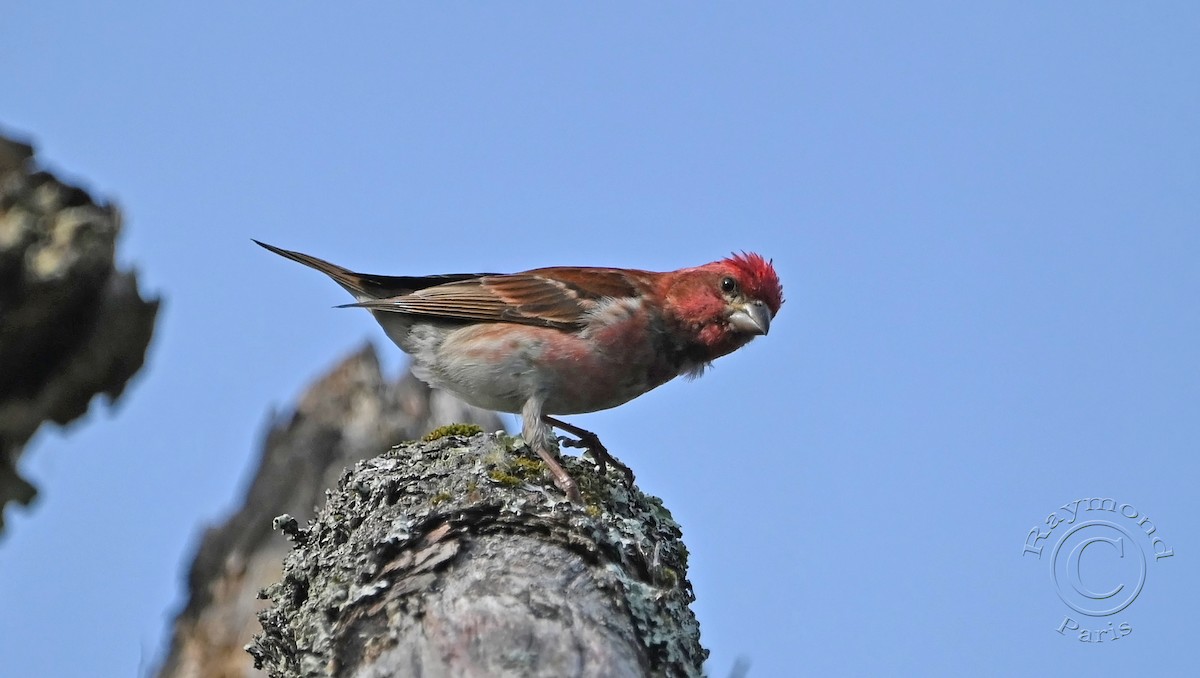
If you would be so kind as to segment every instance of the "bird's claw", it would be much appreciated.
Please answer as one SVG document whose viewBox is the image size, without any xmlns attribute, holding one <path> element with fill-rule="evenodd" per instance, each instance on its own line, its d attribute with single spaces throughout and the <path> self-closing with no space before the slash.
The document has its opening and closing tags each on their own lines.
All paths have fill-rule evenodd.
<svg viewBox="0 0 1200 678">
<path fill-rule="evenodd" d="M 632 488 L 634 484 L 634 475 L 631 469 L 609 453 L 593 433 L 590 438 L 586 437 L 567 443 L 568 447 L 581 448 L 593 458 L 601 475 L 605 475 L 610 464 L 621 474 L 626 486 Z"/>
<path fill-rule="evenodd" d="M 600 441 L 596 434 L 551 417 L 544 417 L 544 421 L 577 437 L 575 439 L 563 436 L 558 438 L 561 446 L 582 449 L 593 458 L 601 475 L 605 475 L 610 464 L 620 472 L 627 487 L 633 488 L 634 482 L 634 475 L 631 469 L 611 455 Z"/>
</svg>

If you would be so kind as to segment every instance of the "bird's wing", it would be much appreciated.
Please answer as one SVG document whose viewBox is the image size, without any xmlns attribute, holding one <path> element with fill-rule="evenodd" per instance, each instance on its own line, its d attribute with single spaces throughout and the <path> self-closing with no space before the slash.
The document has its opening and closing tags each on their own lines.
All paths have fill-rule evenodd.
<svg viewBox="0 0 1200 678">
<path fill-rule="evenodd" d="M 578 328 L 585 324 L 587 314 L 601 299 L 631 297 L 640 293 L 639 281 L 645 272 L 619 269 L 558 267 L 505 275 L 488 275 L 431 286 L 394 297 L 363 301 L 349 306 L 453 320 L 481 322 L 508 322 L 566 329 Z"/>
</svg>

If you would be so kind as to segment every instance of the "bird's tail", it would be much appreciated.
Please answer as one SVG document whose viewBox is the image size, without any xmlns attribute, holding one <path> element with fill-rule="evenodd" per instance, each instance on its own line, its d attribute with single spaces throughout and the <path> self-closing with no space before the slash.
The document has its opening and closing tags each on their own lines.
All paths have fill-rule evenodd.
<svg viewBox="0 0 1200 678">
<path fill-rule="evenodd" d="M 488 273 L 464 273 L 421 276 L 389 276 L 354 272 L 313 256 L 273 246 L 253 239 L 253 242 L 270 251 L 324 273 L 348 291 L 360 302 L 394 297 L 444 284 L 464 281 L 498 274 Z"/>
<path fill-rule="evenodd" d="M 266 249 L 279 255 L 324 273 L 352 294 L 356 299 L 363 300 L 374 298 L 374 295 L 370 294 L 364 285 L 364 276 L 316 257 L 298 252 L 277 247 L 257 240 L 252 241 Z"/>
</svg>

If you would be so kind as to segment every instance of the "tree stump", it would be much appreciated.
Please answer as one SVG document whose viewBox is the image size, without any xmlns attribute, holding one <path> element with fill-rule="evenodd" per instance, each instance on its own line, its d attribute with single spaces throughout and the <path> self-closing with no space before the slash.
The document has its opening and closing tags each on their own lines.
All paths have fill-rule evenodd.
<svg viewBox="0 0 1200 678">
<path fill-rule="evenodd" d="M 260 615 L 264 631 L 247 649 L 271 676 L 567 677 L 656 676 L 699 676 L 707 653 L 699 643 L 699 626 L 689 606 L 694 599 L 680 529 L 659 500 L 623 486 L 615 470 L 602 478 L 593 466 L 578 458 L 563 459 L 582 489 L 586 507 L 568 504 L 546 475 L 544 466 L 523 443 L 504 434 L 451 435 L 404 445 L 348 469 L 313 522 L 304 527 L 288 515 L 275 522 L 296 545 L 285 561 L 282 580 L 264 592 L 274 605 Z"/>
</svg>

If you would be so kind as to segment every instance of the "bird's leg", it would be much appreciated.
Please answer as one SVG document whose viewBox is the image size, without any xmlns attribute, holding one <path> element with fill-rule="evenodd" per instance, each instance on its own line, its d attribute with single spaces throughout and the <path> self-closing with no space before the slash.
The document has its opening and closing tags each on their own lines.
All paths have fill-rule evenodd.
<svg viewBox="0 0 1200 678">
<path fill-rule="evenodd" d="M 546 465 L 557 487 L 564 492 L 570 501 L 578 505 L 584 504 L 576 482 L 562 466 L 558 458 L 552 430 L 541 414 L 542 402 L 537 398 L 530 398 L 522 409 L 523 426 L 522 435 L 528 445 L 533 449 Z"/>
<path fill-rule="evenodd" d="M 557 487 L 564 492 L 570 501 L 578 505 L 583 505 L 584 503 L 576 482 L 559 462 L 554 451 L 542 445 L 533 445 L 534 450 L 546 465 Z"/>
<path fill-rule="evenodd" d="M 607 470 L 607 465 L 610 464 L 622 474 L 628 487 L 632 487 L 634 483 L 634 475 L 631 469 L 611 455 L 602 444 L 596 434 L 563 421 L 543 414 L 542 420 L 577 437 L 578 440 L 563 439 L 563 445 L 570 447 L 583 448 L 594 458 L 601 474 L 605 474 Z"/>
</svg>

